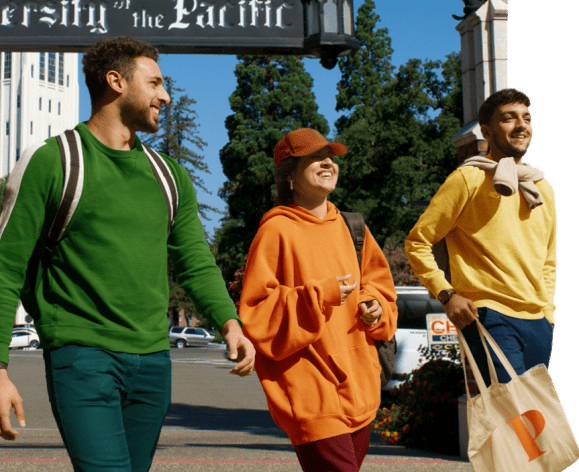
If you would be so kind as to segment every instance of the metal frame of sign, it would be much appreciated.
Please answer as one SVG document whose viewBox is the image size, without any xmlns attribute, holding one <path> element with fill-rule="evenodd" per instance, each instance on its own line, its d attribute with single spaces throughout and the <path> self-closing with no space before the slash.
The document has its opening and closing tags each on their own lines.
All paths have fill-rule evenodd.
<svg viewBox="0 0 579 472">
<path fill-rule="evenodd" d="M 334 64 L 337 57 L 357 50 L 359 46 L 353 35 L 353 0 L 0 0 L 0 49 L 6 51 L 46 51 L 81 52 L 100 39 L 127 36 L 145 41 L 158 48 L 161 53 L 301 55 L 326 59 L 326 66 Z"/>
</svg>

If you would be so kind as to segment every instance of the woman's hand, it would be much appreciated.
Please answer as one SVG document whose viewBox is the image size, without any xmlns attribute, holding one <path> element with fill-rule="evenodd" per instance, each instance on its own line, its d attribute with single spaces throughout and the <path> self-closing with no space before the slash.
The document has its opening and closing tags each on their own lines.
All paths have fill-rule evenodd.
<svg viewBox="0 0 579 472">
<path fill-rule="evenodd" d="M 367 301 L 360 303 L 360 307 L 362 314 L 361 319 L 365 324 L 372 325 L 377 324 L 383 312 L 381 305 L 378 300 L 374 299 L 374 300 Z"/>
<path fill-rule="evenodd" d="M 350 285 L 347 281 L 351 276 L 351 274 L 340 276 L 336 277 L 337 281 L 338 281 L 341 294 L 341 305 L 344 304 L 349 294 L 353 292 L 357 286 L 357 281 Z"/>
</svg>

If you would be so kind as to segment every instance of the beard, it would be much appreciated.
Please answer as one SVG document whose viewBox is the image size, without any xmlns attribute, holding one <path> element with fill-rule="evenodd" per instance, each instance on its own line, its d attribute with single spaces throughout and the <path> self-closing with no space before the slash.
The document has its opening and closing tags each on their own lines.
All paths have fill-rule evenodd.
<svg viewBox="0 0 579 472">
<path fill-rule="evenodd" d="M 151 117 L 150 106 L 141 104 L 134 98 L 133 94 L 129 94 L 123 103 L 120 110 L 122 122 L 132 130 L 150 133 L 155 133 L 159 130 L 159 126 Z"/>
<path fill-rule="evenodd" d="M 518 148 L 514 146 L 507 144 L 503 144 L 499 143 L 496 139 L 493 139 L 493 145 L 502 153 L 506 156 L 515 158 L 516 159 L 520 159 L 524 156 L 527 151 L 530 141 L 524 149 Z"/>
</svg>

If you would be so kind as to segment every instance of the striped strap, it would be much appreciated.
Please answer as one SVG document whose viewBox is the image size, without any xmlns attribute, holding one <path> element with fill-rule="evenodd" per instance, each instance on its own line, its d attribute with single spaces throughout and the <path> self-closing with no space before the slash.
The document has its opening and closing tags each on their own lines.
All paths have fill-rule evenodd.
<svg viewBox="0 0 579 472">
<path fill-rule="evenodd" d="M 81 196 L 84 182 L 84 160 L 81 158 L 82 154 L 82 149 L 80 135 L 76 130 L 68 130 L 56 137 L 60 149 L 63 168 L 64 181 L 62 197 L 55 217 L 47 237 L 45 247 L 48 252 L 52 251 L 60 240 L 77 206 Z"/>
<path fill-rule="evenodd" d="M 170 234 L 178 208 L 178 193 L 176 183 L 172 173 L 169 167 L 162 157 L 155 151 L 145 144 L 142 144 L 144 150 L 149 160 L 150 164 L 163 192 L 167 206 L 168 212 L 168 232 Z"/>
</svg>

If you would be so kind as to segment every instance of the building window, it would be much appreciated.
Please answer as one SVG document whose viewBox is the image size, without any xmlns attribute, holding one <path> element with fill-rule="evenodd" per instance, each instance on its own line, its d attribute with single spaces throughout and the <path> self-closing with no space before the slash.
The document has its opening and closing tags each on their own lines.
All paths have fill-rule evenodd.
<svg viewBox="0 0 579 472">
<path fill-rule="evenodd" d="M 31 68 L 31 78 L 35 77 L 34 76 L 34 66 L 32 63 Z"/>
<path fill-rule="evenodd" d="M 48 125 L 48 136 L 50 139 L 51 135 L 51 125 Z"/>
<path fill-rule="evenodd" d="M 11 63 L 12 61 L 11 52 L 5 52 L 4 55 L 5 55 L 4 60 L 4 78 L 7 79 L 11 78 Z"/>
<path fill-rule="evenodd" d="M 56 53 L 48 53 L 48 81 L 52 83 L 56 83 Z"/>
<path fill-rule="evenodd" d="M 30 134 L 33 134 L 33 123 L 31 120 L 30 125 Z"/>
<path fill-rule="evenodd" d="M 64 68 L 64 55 L 63 53 L 59 53 L 59 61 L 58 84 L 62 86 L 63 84 L 64 86 L 64 76 L 63 72 Z"/>
<path fill-rule="evenodd" d="M 67 75 L 66 78 L 66 86 L 69 87 L 69 75 Z"/>
<path fill-rule="evenodd" d="M 61 115 L 61 102 L 58 102 L 58 115 Z"/>
<path fill-rule="evenodd" d="M 20 95 L 17 95 L 17 108 L 20 108 Z"/>
<path fill-rule="evenodd" d="M 48 112 L 51 113 L 51 100 L 49 100 L 48 105 Z"/>
<path fill-rule="evenodd" d="M 45 74 L 46 70 L 45 61 L 45 54 L 47 53 L 41 52 L 40 54 L 39 75 L 39 79 L 41 80 L 45 80 Z"/>
<path fill-rule="evenodd" d="M 19 148 L 16 148 L 16 162 L 18 162 L 20 156 L 20 152 Z"/>
<path fill-rule="evenodd" d="M 39 111 L 43 110 L 42 109 L 42 97 L 39 97 Z"/>
<path fill-rule="evenodd" d="M 10 122 L 6 122 L 6 136 L 8 136 L 10 131 Z"/>
</svg>

